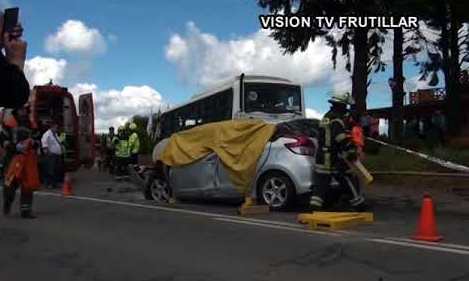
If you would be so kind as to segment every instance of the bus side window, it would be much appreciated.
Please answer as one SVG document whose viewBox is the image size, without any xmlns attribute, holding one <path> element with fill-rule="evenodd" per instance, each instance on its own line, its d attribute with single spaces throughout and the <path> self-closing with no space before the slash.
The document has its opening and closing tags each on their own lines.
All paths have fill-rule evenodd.
<svg viewBox="0 0 469 281">
<path fill-rule="evenodd" d="M 176 122 L 176 117 L 174 112 L 172 112 L 166 117 L 169 119 L 168 126 L 168 137 L 170 136 L 177 131 Z"/>
<path fill-rule="evenodd" d="M 223 110 L 223 114 L 224 120 L 230 120 L 232 119 L 233 101 L 233 89 L 230 88 L 224 92 L 221 107 Z"/>
<path fill-rule="evenodd" d="M 196 126 L 203 124 L 204 120 L 202 116 L 203 109 L 202 105 L 203 106 L 201 101 L 199 101 L 194 104 L 194 117 L 196 124 Z"/>
<path fill-rule="evenodd" d="M 196 124 L 196 111 L 195 104 L 191 104 L 184 109 L 184 129 L 189 129 L 195 126 Z"/>
</svg>

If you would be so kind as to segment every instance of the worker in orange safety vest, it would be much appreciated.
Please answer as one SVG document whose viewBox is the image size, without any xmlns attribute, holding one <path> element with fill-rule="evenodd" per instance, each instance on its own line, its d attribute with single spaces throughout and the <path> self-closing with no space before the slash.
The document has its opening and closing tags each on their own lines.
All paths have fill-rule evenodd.
<svg viewBox="0 0 469 281">
<path fill-rule="evenodd" d="M 350 133 L 350 137 L 352 141 L 355 145 L 357 149 L 358 159 L 363 160 L 364 160 L 364 153 L 365 139 L 363 129 L 360 124 L 359 121 L 360 119 L 355 116 L 350 116 L 349 119 Z"/>
<path fill-rule="evenodd" d="M 20 208 L 21 217 L 29 219 L 36 218 L 32 213 L 33 192 L 39 188 L 40 184 L 38 168 L 37 151 L 38 145 L 37 141 L 33 140 L 28 118 L 26 109 L 20 109 L 17 114 L 18 126 L 15 131 L 15 135 L 13 139 L 14 147 L 14 154 L 11 160 L 7 163 L 6 170 L 4 174 L 4 187 L 3 191 L 4 199 L 3 211 L 6 216 L 10 213 L 12 204 L 15 198 L 16 191 L 19 187 L 21 191 Z"/>
</svg>

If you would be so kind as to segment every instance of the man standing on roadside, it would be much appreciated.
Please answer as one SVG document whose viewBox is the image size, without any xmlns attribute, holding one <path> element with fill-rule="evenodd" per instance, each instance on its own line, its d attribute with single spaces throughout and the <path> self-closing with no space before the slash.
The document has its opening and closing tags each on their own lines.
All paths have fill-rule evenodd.
<svg viewBox="0 0 469 281">
<path fill-rule="evenodd" d="M 138 156 L 140 149 L 140 142 L 139 137 L 137 131 L 137 125 L 134 123 L 129 124 L 129 128 L 131 132 L 129 139 L 130 160 L 130 164 L 137 165 L 138 163 Z"/>
<path fill-rule="evenodd" d="M 43 152 L 46 157 L 46 173 L 44 179 L 44 184 L 49 188 L 56 188 L 57 186 L 59 176 L 57 172 L 61 167 L 61 163 L 62 159 L 63 151 L 62 145 L 59 139 L 58 132 L 58 123 L 52 122 L 50 129 L 46 131 L 43 135 L 41 139 L 42 148 Z"/>
<path fill-rule="evenodd" d="M 115 131 L 114 127 L 110 127 L 108 133 L 105 138 L 104 159 L 105 167 L 109 168 L 109 173 L 112 174 L 114 173 L 115 163 L 115 150 L 117 141 L 117 136 L 115 135 Z"/>
<path fill-rule="evenodd" d="M 128 139 L 129 137 L 124 126 L 120 126 L 118 129 L 118 136 L 117 134 L 118 140 L 116 146 L 115 154 L 116 158 L 116 169 L 115 171 L 116 179 L 120 179 L 127 174 L 128 170 L 127 170 L 130 159 L 130 154 L 129 143 Z"/>
</svg>

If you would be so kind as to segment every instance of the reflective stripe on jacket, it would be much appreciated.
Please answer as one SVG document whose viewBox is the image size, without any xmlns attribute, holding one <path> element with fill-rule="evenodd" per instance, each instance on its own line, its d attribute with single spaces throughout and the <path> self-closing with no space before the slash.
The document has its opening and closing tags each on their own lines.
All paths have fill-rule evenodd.
<svg viewBox="0 0 469 281">
<path fill-rule="evenodd" d="M 115 153 L 116 157 L 127 158 L 125 157 L 130 157 L 129 143 L 128 140 L 124 139 L 119 139 L 119 140 L 116 147 L 116 151 Z"/>
<path fill-rule="evenodd" d="M 345 124 L 341 115 L 333 111 L 329 111 L 320 122 L 318 142 L 319 147 L 316 158 L 315 172 L 324 173 L 347 172 L 349 169 L 343 159 L 347 158 L 351 154 L 356 152 L 356 147 L 347 133 Z"/>
</svg>

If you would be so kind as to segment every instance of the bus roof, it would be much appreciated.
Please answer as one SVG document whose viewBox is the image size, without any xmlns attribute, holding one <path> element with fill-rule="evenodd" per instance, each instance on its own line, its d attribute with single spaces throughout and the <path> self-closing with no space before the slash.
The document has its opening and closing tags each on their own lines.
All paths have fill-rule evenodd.
<svg viewBox="0 0 469 281">
<path fill-rule="evenodd" d="M 241 79 L 241 74 L 230 79 L 224 81 L 216 85 L 205 91 L 198 94 L 193 95 L 189 101 L 167 110 L 163 113 L 169 112 L 177 109 L 192 103 L 196 101 L 212 95 L 222 90 L 232 87 L 234 83 Z M 279 77 L 272 76 L 258 75 L 245 75 L 243 79 L 246 81 L 254 82 L 277 83 L 290 84 L 294 84 L 293 82 L 287 79 Z"/>
</svg>

